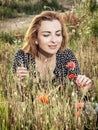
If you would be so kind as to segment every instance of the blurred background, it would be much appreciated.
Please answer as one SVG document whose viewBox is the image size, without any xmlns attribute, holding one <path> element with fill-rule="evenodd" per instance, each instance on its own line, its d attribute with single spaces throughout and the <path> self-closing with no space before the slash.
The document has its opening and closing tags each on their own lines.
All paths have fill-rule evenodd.
<svg viewBox="0 0 98 130">
<path fill-rule="evenodd" d="M 51 127 L 51 130 L 64 130 L 65 123 L 68 117 L 68 122 L 70 125 L 71 130 L 78 130 L 82 129 L 87 121 L 84 121 L 84 116 L 78 120 L 77 121 L 73 112 L 74 104 L 76 101 L 83 102 L 75 97 L 75 93 L 69 91 L 67 95 L 62 97 L 58 96 L 57 91 L 51 90 L 52 94 L 49 92 L 47 93 L 43 91 L 41 92 L 34 90 L 30 90 L 28 85 L 24 88 L 18 90 L 15 78 L 13 75 L 12 70 L 13 58 L 16 51 L 21 48 L 24 42 L 24 38 L 26 31 L 34 16 L 44 10 L 52 10 L 60 12 L 63 17 L 68 30 L 69 37 L 69 41 L 67 45 L 68 48 L 72 49 L 76 56 L 78 60 L 81 71 L 81 73 L 86 75 L 91 78 L 92 82 L 92 88 L 88 96 L 90 102 L 94 103 L 94 109 L 98 101 L 98 0 L 0 0 L 0 130 L 29 130 L 31 125 L 33 125 L 33 130 L 47 130 Z M 26 89 L 24 95 L 28 95 L 32 92 L 36 99 L 36 105 L 32 106 L 29 101 L 27 97 L 24 97 L 27 101 L 25 105 L 19 102 L 22 97 L 21 93 Z M 50 94 L 49 98 L 50 102 L 49 107 L 39 103 L 37 100 L 39 95 L 46 95 Z M 91 116 L 88 116 L 89 120 L 88 124 L 89 130 L 97 129 L 92 121 L 96 123 L 95 119 L 95 115 L 93 115 L 91 110 L 88 114 Z M 69 96 L 74 100 L 71 108 L 70 105 Z M 68 83 L 69 86 L 65 88 L 70 88 Z M 82 109 L 81 112 L 82 114 Z"/>
</svg>

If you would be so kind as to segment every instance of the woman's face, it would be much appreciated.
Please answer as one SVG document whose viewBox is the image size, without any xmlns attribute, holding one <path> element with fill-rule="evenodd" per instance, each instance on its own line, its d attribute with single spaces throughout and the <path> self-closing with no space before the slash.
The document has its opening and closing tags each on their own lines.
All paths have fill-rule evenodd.
<svg viewBox="0 0 98 130">
<path fill-rule="evenodd" d="M 39 29 L 38 32 L 37 40 L 39 48 L 40 53 L 42 53 L 44 55 L 51 55 L 56 54 L 60 47 L 61 47 L 62 39 L 62 28 L 60 22 L 58 20 L 54 20 L 50 21 L 46 20 L 48 21 L 42 21 Z"/>
</svg>

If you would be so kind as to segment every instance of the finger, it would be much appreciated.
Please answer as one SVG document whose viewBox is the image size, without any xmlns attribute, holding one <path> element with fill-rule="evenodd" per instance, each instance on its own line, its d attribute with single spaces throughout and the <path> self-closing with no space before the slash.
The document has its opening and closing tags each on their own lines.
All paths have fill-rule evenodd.
<svg viewBox="0 0 98 130">
<path fill-rule="evenodd" d="M 17 69 L 28 69 L 26 67 L 18 66 Z"/>
<path fill-rule="evenodd" d="M 18 68 L 16 74 L 16 76 L 20 78 L 20 77 L 24 77 L 29 76 L 29 71 L 26 71 L 28 70 L 23 68 L 22 70 L 22 68 Z"/>
<path fill-rule="evenodd" d="M 27 71 L 19 71 L 15 74 L 18 76 L 27 75 L 29 75 L 29 72 Z"/>
<path fill-rule="evenodd" d="M 18 73 L 23 73 L 28 71 L 27 68 L 23 67 L 18 67 L 16 71 Z"/>
<path fill-rule="evenodd" d="M 78 80 L 81 82 L 85 76 L 86 75 L 78 75 L 77 77 L 77 81 Z"/>
<path fill-rule="evenodd" d="M 91 79 L 87 80 L 85 85 L 88 85 L 92 83 Z"/>
<path fill-rule="evenodd" d="M 27 74 L 25 75 L 29 74 L 29 72 L 24 70 L 22 71 L 23 70 L 19 71 L 16 73 L 21 75 L 25 74 L 23 75 Z"/>
<path fill-rule="evenodd" d="M 87 77 L 83 77 L 85 78 L 81 81 L 81 85 L 83 86 L 87 85 L 86 84 L 89 80 L 89 78 Z"/>
<path fill-rule="evenodd" d="M 79 75 L 77 78 L 76 82 L 78 86 L 85 87 L 88 85 L 90 85 L 92 83 L 91 79 L 90 79 L 84 75 Z"/>
<path fill-rule="evenodd" d="M 19 67 L 18 66 L 17 71 L 27 71 L 27 68 L 23 67 Z"/>
<path fill-rule="evenodd" d="M 18 75 L 17 73 L 18 77 L 25 77 L 29 75 L 29 73 L 18 73 Z"/>
<path fill-rule="evenodd" d="M 76 81 L 77 85 L 80 86 L 82 85 L 82 81 L 84 80 L 85 76 L 86 75 L 78 75 Z"/>
</svg>

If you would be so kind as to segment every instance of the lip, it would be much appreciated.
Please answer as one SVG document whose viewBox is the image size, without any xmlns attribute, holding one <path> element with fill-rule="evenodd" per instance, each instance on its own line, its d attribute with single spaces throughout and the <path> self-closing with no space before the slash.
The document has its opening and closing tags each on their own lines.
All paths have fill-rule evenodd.
<svg viewBox="0 0 98 130">
<path fill-rule="evenodd" d="M 51 49 L 56 49 L 57 47 L 57 45 L 49 45 L 47 46 Z"/>
</svg>

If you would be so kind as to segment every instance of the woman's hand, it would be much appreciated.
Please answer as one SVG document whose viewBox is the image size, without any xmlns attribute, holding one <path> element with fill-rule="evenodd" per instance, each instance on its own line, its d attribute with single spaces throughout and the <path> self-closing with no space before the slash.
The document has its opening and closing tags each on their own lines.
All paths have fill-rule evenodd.
<svg viewBox="0 0 98 130">
<path fill-rule="evenodd" d="M 16 73 L 16 77 L 17 77 L 19 81 L 23 81 L 25 78 L 29 76 L 29 70 L 28 72 L 27 68 L 23 67 L 17 67 Z"/>
<path fill-rule="evenodd" d="M 84 75 L 78 75 L 76 80 L 76 84 L 80 87 L 80 90 L 84 93 L 86 93 L 91 87 L 92 82 L 90 78 L 89 78 Z"/>
</svg>

